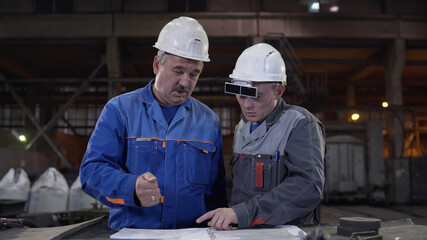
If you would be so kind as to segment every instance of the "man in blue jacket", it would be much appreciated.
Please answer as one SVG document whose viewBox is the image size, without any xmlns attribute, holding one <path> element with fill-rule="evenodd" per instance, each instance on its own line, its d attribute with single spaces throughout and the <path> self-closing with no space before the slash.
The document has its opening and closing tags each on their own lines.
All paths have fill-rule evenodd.
<svg viewBox="0 0 427 240">
<path fill-rule="evenodd" d="M 109 226 L 114 229 L 129 228 L 181 228 L 194 226 L 198 217 L 215 208 L 228 206 L 225 187 L 225 176 L 220 121 L 213 111 L 191 96 L 203 67 L 203 62 L 209 62 L 208 49 L 208 38 L 202 26 L 194 19 L 187 17 L 180 17 L 166 24 L 160 33 L 154 47 L 159 50 L 153 61 L 153 70 L 156 76 L 146 87 L 113 98 L 105 105 L 90 139 L 80 170 L 82 189 L 88 194 L 110 207 Z"/>
<path fill-rule="evenodd" d="M 196 222 L 202 222 L 211 219 L 208 225 L 220 230 L 230 229 L 232 224 L 236 224 L 240 229 L 252 226 L 271 226 L 287 224 L 296 225 L 318 224 L 316 209 L 323 197 L 325 185 L 325 155 L 326 151 L 324 127 L 318 119 L 304 108 L 288 104 L 281 98 L 285 90 L 286 78 L 286 71 L 285 64 L 279 52 L 269 44 L 259 43 L 248 48 L 241 54 L 231 75 L 232 83 L 226 83 L 225 91 L 230 94 L 234 93 L 243 113 L 242 118 L 235 129 L 232 160 L 233 187 L 231 198 L 232 207 L 213 210 L 200 217 Z"/>
</svg>

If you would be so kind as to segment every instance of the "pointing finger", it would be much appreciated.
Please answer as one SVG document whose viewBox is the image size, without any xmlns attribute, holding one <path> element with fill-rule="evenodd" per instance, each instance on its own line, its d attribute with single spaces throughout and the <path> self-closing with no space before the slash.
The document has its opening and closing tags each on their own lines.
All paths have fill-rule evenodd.
<svg viewBox="0 0 427 240">
<path fill-rule="evenodd" d="M 208 212 L 203 215 L 196 220 L 196 223 L 200 223 L 208 219 L 212 218 L 214 214 L 214 210 L 209 212 Z"/>
</svg>

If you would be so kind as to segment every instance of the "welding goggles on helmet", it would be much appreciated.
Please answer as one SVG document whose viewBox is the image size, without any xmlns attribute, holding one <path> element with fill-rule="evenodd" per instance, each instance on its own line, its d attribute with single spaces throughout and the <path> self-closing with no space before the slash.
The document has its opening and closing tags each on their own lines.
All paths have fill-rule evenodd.
<svg viewBox="0 0 427 240">
<path fill-rule="evenodd" d="M 279 51 L 278 51 L 271 45 L 264 43 L 258 43 L 244 50 L 237 60 L 234 70 L 229 76 L 232 80 L 231 83 L 225 82 L 225 93 L 234 94 L 255 98 L 257 97 L 257 88 L 252 85 L 253 82 L 280 82 L 286 84 L 286 67 L 283 59 Z"/>
<path fill-rule="evenodd" d="M 225 93 L 230 94 L 239 95 L 253 98 L 257 98 L 257 87 L 253 87 L 251 83 L 246 81 L 243 81 L 235 80 L 234 79 L 230 82 L 225 82 L 224 91 Z"/>
</svg>

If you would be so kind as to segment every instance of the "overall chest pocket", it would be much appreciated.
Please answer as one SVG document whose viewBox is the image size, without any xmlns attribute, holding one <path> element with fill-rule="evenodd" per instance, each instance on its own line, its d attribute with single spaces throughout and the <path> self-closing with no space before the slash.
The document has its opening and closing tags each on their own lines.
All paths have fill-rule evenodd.
<svg viewBox="0 0 427 240">
<path fill-rule="evenodd" d="M 147 138 L 139 138 L 137 139 L 133 139 L 128 145 L 129 150 L 131 158 L 128 160 L 130 160 L 127 164 L 130 169 L 132 169 L 132 172 L 136 174 L 141 174 L 146 172 L 150 172 L 156 175 L 157 165 L 157 149 L 159 144 L 155 141 Z"/>
<path fill-rule="evenodd" d="M 268 192 L 278 184 L 278 171 L 279 163 L 275 161 L 274 156 L 266 154 L 256 154 L 253 158 L 251 162 L 251 166 L 249 176 L 251 182 L 253 192 Z"/>
<path fill-rule="evenodd" d="M 184 142 L 183 145 L 184 171 L 184 175 L 185 181 L 187 185 L 205 185 L 209 183 L 210 174 L 212 158 L 213 154 L 216 150 L 214 146 L 208 143 L 194 142 Z"/>
</svg>

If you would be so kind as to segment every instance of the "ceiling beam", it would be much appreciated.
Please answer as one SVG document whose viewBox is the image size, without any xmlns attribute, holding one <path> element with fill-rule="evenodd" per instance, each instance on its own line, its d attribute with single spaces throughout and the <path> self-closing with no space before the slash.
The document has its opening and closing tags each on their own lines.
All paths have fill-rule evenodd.
<svg viewBox="0 0 427 240">
<path fill-rule="evenodd" d="M 0 68 L 15 75 L 23 78 L 27 78 L 32 79 L 30 78 L 35 78 L 38 76 L 35 76 L 32 72 L 28 70 L 24 67 L 12 60 L 0 53 Z"/>
<path fill-rule="evenodd" d="M 423 17 L 417 17 L 386 15 L 315 15 L 303 13 L 267 13 L 263 12 L 219 13 L 187 13 L 188 16 L 196 18 L 203 26 L 209 37 L 244 37 L 262 35 L 267 35 L 271 33 L 282 33 L 288 38 L 320 38 L 339 39 L 343 38 L 362 39 L 390 39 L 399 38 L 411 40 L 427 40 L 427 20 Z M 91 38 L 115 36 L 120 37 L 156 37 L 164 25 L 172 19 L 180 16 L 179 14 L 161 13 L 116 13 L 112 14 L 39 14 L 17 15 L 0 15 L 0 39 L 23 38 Z"/>
<path fill-rule="evenodd" d="M 60 38 L 91 38 L 111 36 L 112 30 L 112 23 L 113 15 L 109 14 L 30 14 L 26 15 L 0 15 L 0 38 L 39 38 L 43 39 Z"/>
<path fill-rule="evenodd" d="M 367 78 L 371 75 L 375 73 L 377 70 L 377 66 L 373 65 L 367 65 L 369 66 L 365 66 L 359 67 L 349 74 L 347 78 L 347 82 L 354 82 L 362 80 Z"/>
<path fill-rule="evenodd" d="M 314 65 L 365 65 L 384 65 L 384 60 L 378 59 L 314 59 L 300 58 L 301 64 Z M 406 60 L 404 65 L 415 65 L 413 66 L 422 65 L 427 65 L 427 61 L 423 60 Z M 218 61 L 222 61 L 222 59 L 215 59 Z"/>
</svg>

